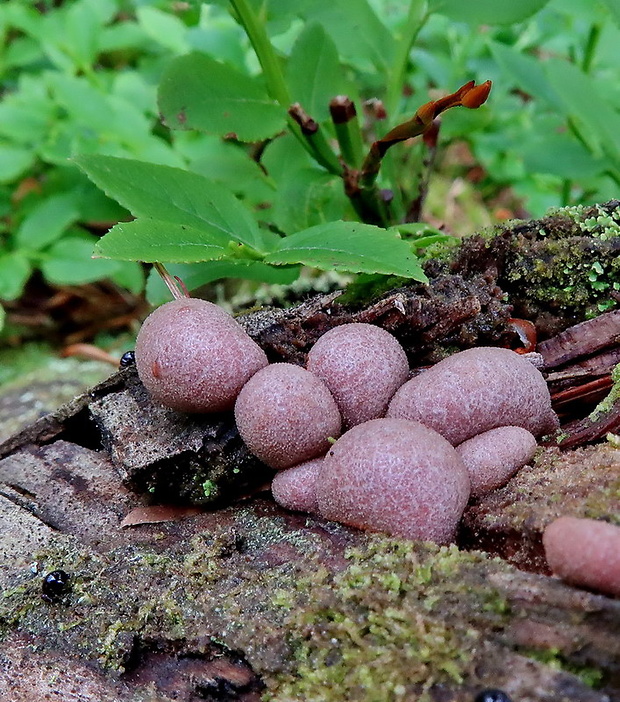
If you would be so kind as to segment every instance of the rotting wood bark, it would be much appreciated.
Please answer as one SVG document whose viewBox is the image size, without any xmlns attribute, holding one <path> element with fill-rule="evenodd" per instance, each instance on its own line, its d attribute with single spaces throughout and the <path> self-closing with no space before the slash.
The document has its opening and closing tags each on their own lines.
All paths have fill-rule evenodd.
<svg viewBox="0 0 620 702">
<path fill-rule="evenodd" d="M 213 503 L 260 485 L 266 475 L 239 442 L 230 416 L 190 418 L 152 406 L 132 369 L 126 369 L 0 446 L 0 511 L 3 521 L 0 620 L 0 691 L 15 702 L 61 699 L 143 702 L 149 700 L 259 699 L 266 687 L 275 699 L 371 700 L 360 681 L 347 678 L 347 691 L 334 687 L 329 675 L 345 659 L 368 672 L 379 690 L 395 681 L 415 700 L 427 683 L 431 701 L 470 702 L 482 687 L 501 687 L 519 701 L 607 702 L 620 698 L 619 602 L 571 588 L 540 574 L 526 573 L 477 553 L 448 552 L 368 535 L 312 517 L 284 512 L 263 498 L 175 521 L 120 528 L 122 518 L 144 504 L 143 498 L 117 484 L 119 472 L 126 484 L 157 498 Z M 358 305 L 340 306 L 336 294 L 314 298 L 292 309 L 259 311 L 241 319 L 274 360 L 304 361 L 306 350 L 326 328 L 348 321 L 368 321 L 389 329 L 405 344 L 413 366 L 432 363 L 451 351 L 477 344 L 519 344 L 507 320 L 529 314 L 543 336 L 565 330 L 592 309 L 576 293 L 573 305 L 544 305 L 541 291 L 526 289 L 528 268 L 538 255 L 551 259 L 568 244 L 597 258 L 617 278 L 618 236 L 601 239 L 583 233 L 574 218 L 564 216 L 509 227 L 493 238 L 474 237 L 463 244 L 448 263 L 429 265 L 430 286 L 405 286 Z M 617 448 L 602 445 L 565 454 L 547 448 L 537 463 L 502 490 L 470 506 L 458 541 L 464 548 L 483 547 L 526 570 L 542 570 L 540 536 L 545 524 L 560 513 L 612 518 L 620 466 Z M 586 345 L 581 355 L 545 369 L 553 374 L 575 372 L 574 363 L 593 363 L 604 378 L 618 350 L 617 339 L 603 346 Z M 58 605 L 40 599 L 41 575 L 59 567 L 71 574 L 71 589 Z M 391 634 L 380 643 L 382 659 L 364 623 L 372 620 Z M 411 641 L 429 648 L 428 660 L 402 658 Z M 601 690 L 592 690 L 574 672 L 589 680 L 601 674 Z M 406 621 L 406 644 L 398 636 Z M 519 279 L 518 261 L 528 262 Z M 617 211 L 615 202 L 602 211 Z"/>
</svg>

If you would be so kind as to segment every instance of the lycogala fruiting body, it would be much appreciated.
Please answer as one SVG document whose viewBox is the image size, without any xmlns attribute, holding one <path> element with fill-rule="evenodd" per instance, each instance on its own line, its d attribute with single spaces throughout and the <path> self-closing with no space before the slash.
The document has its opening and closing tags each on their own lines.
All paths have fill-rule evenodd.
<svg viewBox="0 0 620 702">
<path fill-rule="evenodd" d="M 620 597 L 620 526 L 596 520 L 564 516 L 557 519 L 547 526 L 543 534 L 543 543 L 547 562 L 552 572 L 571 584 L 600 591 L 612 596 Z"/>
<path fill-rule="evenodd" d="M 310 372 L 298 366 L 286 363 L 277 363 L 265 367 L 250 379 L 240 393 L 235 406 L 235 418 L 240 435 L 254 455 L 272 468 L 283 469 L 324 454 L 330 446 L 329 438 L 339 436 L 341 429 L 341 416 L 333 397 L 324 383 Z"/>
<path fill-rule="evenodd" d="M 318 513 L 317 494 L 317 481 L 323 461 L 322 456 L 278 472 L 273 479 L 271 487 L 272 494 L 276 502 L 286 509 L 305 512 Z"/>
<path fill-rule="evenodd" d="M 366 421 L 384 416 L 389 402 L 396 391 L 408 379 L 409 365 L 405 351 L 395 337 L 380 327 L 363 323 L 352 323 L 335 327 L 321 336 L 309 352 L 307 368 L 324 381 L 334 397 L 342 415 L 344 425 L 348 428 Z"/>
<path fill-rule="evenodd" d="M 231 316 L 215 304 L 197 298 L 183 298 L 171 301 L 158 308 L 144 321 L 136 341 L 135 360 L 140 379 L 155 401 L 179 411 L 199 413 L 231 410 L 241 388 L 257 371 L 268 364 L 266 354 Z"/>
<path fill-rule="evenodd" d="M 513 425 L 526 429 L 536 436 L 553 431 L 558 425 L 557 417 L 552 409 L 550 395 L 544 377 L 528 360 L 508 349 L 489 347 L 479 347 L 460 352 L 443 360 L 406 383 L 397 391 L 388 408 L 387 416 L 422 422 L 437 431 L 455 446 L 472 437 L 499 426 Z"/>
<path fill-rule="evenodd" d="M 456 449 L 469 472 L 473 497 L 477 497 L 485 494 L 506 484 L 511 477 L 534 457 L 537 447 L 536 438 L 528 431 L 520 427 L 512 426 L 505 426 L 489 430 L 473 437 L 460 444 Z"/>
<path fill-rule="evenodd" d="M 408 538 L 447 543 L 453 540 L 459 522 L 470 495 L 470 483 L 467 470 L 453 446 L 435 431 L 419 423 L 407 420 L 383 418 L 372 420 L 352 428 L 334 443 L 324 459 L 317 482 L 317 496 L 319 512 L 322 516 L 356 527 Z"/>
</svg>

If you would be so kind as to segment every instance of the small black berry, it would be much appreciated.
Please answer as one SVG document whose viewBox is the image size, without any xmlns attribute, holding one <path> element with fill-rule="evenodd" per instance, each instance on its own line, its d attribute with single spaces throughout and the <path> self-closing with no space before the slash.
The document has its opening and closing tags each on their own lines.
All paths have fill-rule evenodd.
<svg viewBox="0 0 620 702">
<path fill-rule="evenodd" d="M 69 575 L 64 570 L 56 570 L 47 574 L 43 580 L 41 594 L 42 598 L 47 602 L 56 602 L 65 593 L 69 579 Z"/>
<path fill-rule="evenodd" d="M 501 690 L 497 689 L 486 689 L 477 694 L 475 698 L 474 702 L 511 702 L 510 697 L 506 693 Z"/>
<path fill-rule="evenodd" d="M 131 350 L 124 353 L 121 358 L 119 364 L 121 368 L 125 368 L 130 366 L 135 363 L 135 351 Z"/>
</svg>

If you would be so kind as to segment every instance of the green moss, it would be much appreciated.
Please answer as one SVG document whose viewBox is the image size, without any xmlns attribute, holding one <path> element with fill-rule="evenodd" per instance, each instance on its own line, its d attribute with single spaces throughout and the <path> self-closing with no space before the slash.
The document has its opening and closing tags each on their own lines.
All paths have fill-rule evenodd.
<svg viewBox="0 0 620 702">
<path fill-rule="evenodd" d="M 609 413 L 616 403 L 620 402 L 620 364 L 617 364 L 612 371 L 611 376 L 612 382 L 612 386 L 608 394 L 595 408 L 589 416 L 589 419 L 593 422 L 597 421 L 601 416 Z"/>
<path fill-rule="evenodd" d="M 471 627 L 445 624 L 457 620 L 468 599 L 476 598 L 478 616 L 500 622 L 509 610 L 504 600 L 485 582 L 480 582 L 478 589 L 472 587 L 471 579 L 466 586 L 460 576 L 485 557 L 481 555 L 460 552 L 456 547 L 440 547 L 370 536 L 367 549 L 348 551 L 349 568 L 332 578 L 326 572 L 300 585 L 313 595 L 309 605 L 302 613 L 293 614 L 292 631 L 304 633 L 300 638 L 293 637 L 296 665 L 295 673 L 284 677 L 266 699 L 271 700 L 311 700 L 315 702 L 330 702 L 341 699 L 375 702 L 412 699 L 425 700 L 433 686 L 443 683 L 460 684 L 474 673 L 473 651 L 478 643 L 479 632 Z M 449 616 L 452 609 L 456 619 Z"/>
<path fill-rule="evenodd" d="M 546 310 L 560 310 L 582 319 L 595 316 L 601 312 L 617 307 L 618 303 L 609 293 L 620 288 L 620 257 L 618 251 L 620 240 L 620 209 L 609 210 L 602 206 L 578 206 L 551 211 L 541 222 L 538 235 L 545 238 L 540 247 L 535 243 L 521 251 L 517 240 L 506 278 L 510 288 L 514 286 L 513 293 L 535 302 Z"/>
<path fill-rule="evenodd" d="M 557 648 L 543 649 L 523 648 L 518 651 L 523 655 L 532 659 L 537 660 L 554 669 L 568 672 L 576 676 L 586 685 L 594 689 L 600 688 L 604 681 L 604 675 L 600 670 L 587 665 L 578 665 L 566 659 Z"/>
</svg>

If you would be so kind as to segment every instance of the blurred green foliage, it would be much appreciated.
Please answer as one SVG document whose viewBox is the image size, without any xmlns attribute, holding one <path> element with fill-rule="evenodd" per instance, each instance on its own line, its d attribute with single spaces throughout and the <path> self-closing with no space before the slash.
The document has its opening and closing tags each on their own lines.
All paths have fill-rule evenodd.
<svg viewBox="0 0 620 702">
<path fill-rule="evenodd" d="M 90 258 L 94 243 L 109 226 L 130 216 L 127 210 L 100 192 L 70 160 L 76 156 L 107 155 L 189 170 L 230 191 L 253 215 L 261 230 L 292 233 L 338 219 L 355 219 L 338 176 L 319 166 L 285 128 L 286 116 L 266 94 L 258 59 L 225 0 L 210 3 L 145 0 L 67 0 L 53 3 L 13 0 L 0 4 L 0 301 L 17 299 L 35 270 L 53 285 L 77 284 L 107 278 L 135 292 L 143 288 L 143 270 L 137 262 Z M 551 206 L 595 202 L 617 197 L 620 180 L 620 87 L 617 52 L 620 36 L 620 0 L 526 0 L 480 0 L 474 4 L 455 0 L 250 0 L 277 51 L 289 91 L 331 136 L 326 102 L 336 93 L 346 93 L 360 106 L 372 97 L 383 100 L 389 114 L 386 121 L 367 120 L 372 139 L 412 115 L 426 99 L 450 92 L 467 80 L 494 80 L 492 96 L 484 109 L 453 111 L 441 126 L 437 167 L 451 177 L 462 175 L 469 166 L 442 160 L 451 145 L 465 143 L 483 174 L 476 187 L 482 200 L 489 202 L 508 189 L 535 217 Z M 423 176 L 424 144 L 396 146 L 386 157 L 378 185 L 394 188 L 394 213 L 403 215 Z M 210 99 L 212 120 L 193 124 L 174 123 L 170 86 L 189 94 L 202 91 Z M 225 260 L 174 269 L 196 284 L 237 274 Z M 175 83 L 185 60 L 204 63 L 209 85 L 190 83 L 191 67 L 185 69 L 186 84 Z M 261 117 L 230 100 L 235 91 L 260 103 Z M 266 278 L 258 262 L 246 265 L 245 277 Z M 156 92 L 161 83 L 161 108 L 167 115 L 167 125 L 160 123 Z M 222 137 L 235 130 L 236 139 Z M 230 129 L 230 115 L 238 119 Z"/>
</svg>

